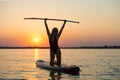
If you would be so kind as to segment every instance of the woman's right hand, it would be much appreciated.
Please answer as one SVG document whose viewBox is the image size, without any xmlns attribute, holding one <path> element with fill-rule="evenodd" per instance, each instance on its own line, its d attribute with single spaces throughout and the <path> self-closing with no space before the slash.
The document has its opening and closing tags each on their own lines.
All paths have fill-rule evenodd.
<svg viewBox="0 0 120 80">
<path fill-rule="evenodd" d="M 47 21 L 47 18 L 45 18 L 44 21 Z"/>
</svg>

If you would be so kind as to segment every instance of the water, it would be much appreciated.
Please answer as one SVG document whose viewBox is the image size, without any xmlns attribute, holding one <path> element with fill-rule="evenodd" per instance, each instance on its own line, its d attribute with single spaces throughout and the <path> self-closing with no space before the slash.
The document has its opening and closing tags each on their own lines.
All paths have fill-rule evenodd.
<svg viewBox="0 0 120 80">
<path fill-rule="evenodd" d="M 78 65 L 80 67 L 81 71 L 79 75 L 73 75 L 62 73 L 58 74 L 56 71 L 55 74 L 50 76 L 50 72 L 52 71 L 41 69 L 36 67 L 35 62 L 36 60 L 41 59 L 48 61 L 49 61 L 49 49 L 0 49 L 0 80 L 120 80 L 120 49 L 62 49 L 62 63 Z"/>
</svg>

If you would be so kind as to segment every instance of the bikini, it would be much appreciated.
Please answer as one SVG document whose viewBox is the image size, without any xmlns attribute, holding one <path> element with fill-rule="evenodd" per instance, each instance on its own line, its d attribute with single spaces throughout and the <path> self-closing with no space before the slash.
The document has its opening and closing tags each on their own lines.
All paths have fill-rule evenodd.
<svg viewBox="0 0 120 80">
<path fill-rule="evenodd" d="M 50 49 L 54 52 L 52 53 L 56 54 L 58 49 L 59 49 L 58 42 L 58 40 L 55 36 L 53 40 L 52 39 L 52 34 L 50 37 L 49 43 L 50 41 Z"/>
</svg>

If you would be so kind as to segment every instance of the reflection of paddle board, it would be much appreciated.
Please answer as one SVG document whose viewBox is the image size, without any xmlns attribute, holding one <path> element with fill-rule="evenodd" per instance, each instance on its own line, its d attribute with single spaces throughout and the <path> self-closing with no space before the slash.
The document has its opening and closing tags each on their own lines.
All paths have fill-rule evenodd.
<svg viewBox="0 0 120 80">
<path fill-rule="evenodd" d="M 80 68 L 79 67 L 75 65 L 71 65 L 61 64 L 61 67 L 56 65 L 55 63 L 54 66 L 50 66 L 49 62 L 42 60 L 37 60 L 36 62 L 36 66 L 41 68 L 49 70 L 53 70 L 66 73 L 71 74 L 79 74 Z"/>
</svg>

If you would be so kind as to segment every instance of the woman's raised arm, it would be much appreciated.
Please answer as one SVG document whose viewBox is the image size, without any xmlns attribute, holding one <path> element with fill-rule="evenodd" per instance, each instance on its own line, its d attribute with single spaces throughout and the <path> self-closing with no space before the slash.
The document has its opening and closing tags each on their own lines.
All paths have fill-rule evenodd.
<svg viewBox="0 0 120 80">
<path fill-rule="evenodd" d="M 65 26 L 66 22 L 66 21 L 65 19 L 62 27 L 58 34 L 59 36 L 60 37 L 63 30 Z"/>
<path fill-rule="evenodd" d="M 47 33 L 48 37 L 50 37 L 50 33 L 47 23 L 47 19 L 44 20 Z"/>
</svg>

